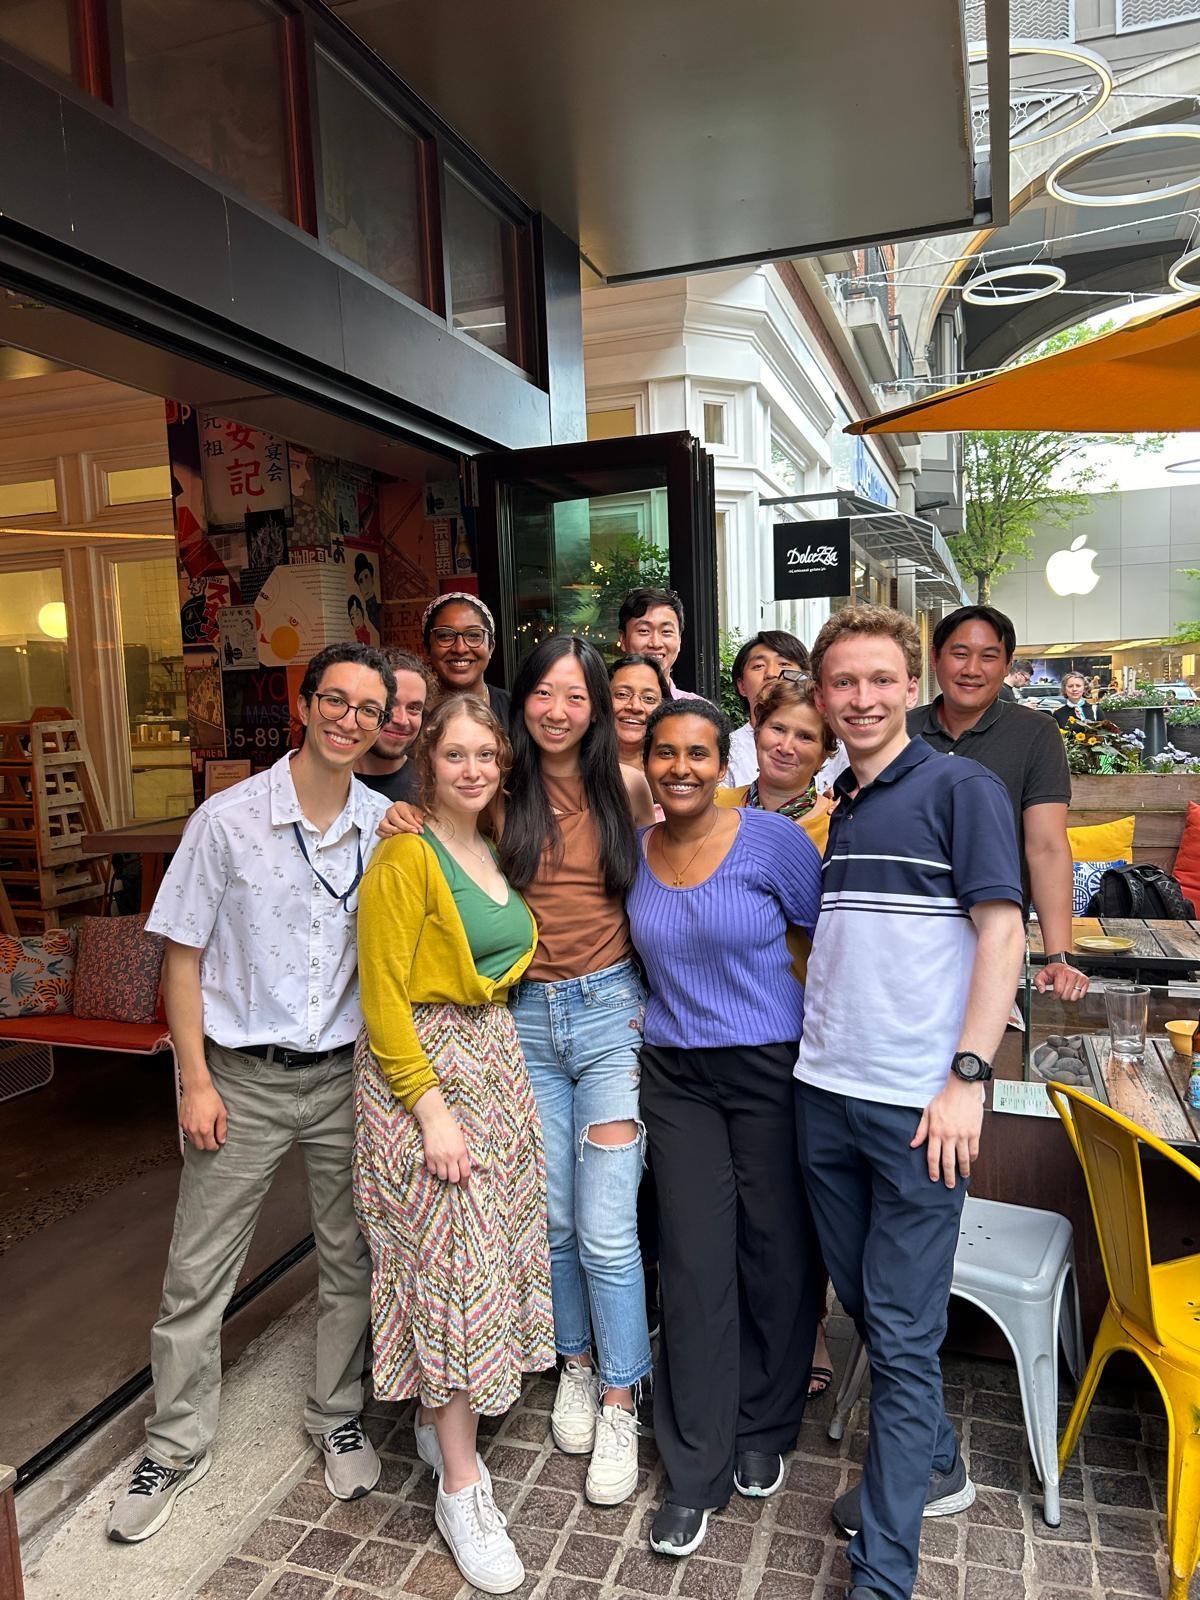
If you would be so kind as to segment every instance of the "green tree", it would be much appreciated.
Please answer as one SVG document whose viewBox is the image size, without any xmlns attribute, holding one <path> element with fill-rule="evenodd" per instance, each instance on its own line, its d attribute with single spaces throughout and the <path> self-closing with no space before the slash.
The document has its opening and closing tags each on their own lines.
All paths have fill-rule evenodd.
<svg viewBox="0 0 1200 1600">
<path fill-rule="evenodd" d="M 1065 526 L 1088 508 L 1088 492 L 1106 492 L 1114 486 L 1100 483 L 1101 473 L 1092 458 L 1098 447 L 1111 446 L 1114 436 L 1031 430 L 987 430 L 963 434 L 964 530 L 947 538 L 958 567 L 974 579 L 979 603 L 989 603 L 992 583 L 1028 555 L 1030 541 L 1037 527 L 1049 523 Z M 1112 322 L 1093 326 L 1081 324 L 1053 336 L 1021 360 L 1030 361 L 1076 346 L 1111 330 Z M 1162 449 L 1163 439 L 1159 434 L 1138 437 L 1138 451 Z"/>
<path fill-rule="evenodd" d="M 630 535 L 616 541 L 602 557 L 590 560 L 586 572 L 579 573 L 571 586 L 579 591 L 579 599 L 564 623 L 564 630 L 590 639 L 606 654 L 615 646 L 620 605 L 628 591 L 641 586 L 670 587 L 669 551 L 639 535 Z"/>
</svg>

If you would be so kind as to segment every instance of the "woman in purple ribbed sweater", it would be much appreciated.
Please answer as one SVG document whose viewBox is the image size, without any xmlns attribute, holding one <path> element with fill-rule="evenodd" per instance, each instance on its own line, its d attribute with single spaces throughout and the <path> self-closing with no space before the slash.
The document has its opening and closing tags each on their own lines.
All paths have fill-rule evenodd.
<svg viewBox="0 0 1200 1600">
<path fill-rule="evenodd" d="M 797 1163 L 792 1072 L 803 1024 L 804 996 L 785 940 L 789 926 L 814 929 L 820 902 L 820 860 L 809 838 L 788 819 L 769 812 L 716 807 L 713 800 L 728 762 L 729 721 L 709 702 L 676 699 L 659 707 L 647 725 L 645 771 L 665 820 L 641 832 L 638 875 L 627 901 L 632 936 L 647 973 L 649 993 L 641 1054 L 641 1105 L 658 1186 L 663 1339 L 655 1392 L 655 1431 L 668 1485 L 649 1540 L 660 1554 L 687 1556 L 703 1542 L 709 1511 L 725 1506 L 733 1490 L 758 1498 L 777 1491 L 803 1415 L 823 1278 L 821 1260 Z"/>
</svg>

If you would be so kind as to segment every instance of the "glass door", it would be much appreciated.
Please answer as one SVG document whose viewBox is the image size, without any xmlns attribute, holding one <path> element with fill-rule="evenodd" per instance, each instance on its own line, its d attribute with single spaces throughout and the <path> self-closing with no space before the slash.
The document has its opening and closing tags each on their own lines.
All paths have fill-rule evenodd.
<svg viewBox="0 0 1200 1600">
<path fill-rule="evenodd" d="M 683 602 L 686 621 L 676 675 L 681 683 L 715 699 L 719 671 L 713 463 L 696 439 L 688 433 L 664 433 L 483 455 L 466 461 L 467 499 L 475 507 L 480 581 L 485 596 L 499 600 L 498 638 L 493 667 L 498 679 L 510 684 L 519 660 L 549 633 L 577 633 L 607 652 L 615 644 L 620 600 L 628 590 L 642 584 L 674 588 Z"/>
</svg>

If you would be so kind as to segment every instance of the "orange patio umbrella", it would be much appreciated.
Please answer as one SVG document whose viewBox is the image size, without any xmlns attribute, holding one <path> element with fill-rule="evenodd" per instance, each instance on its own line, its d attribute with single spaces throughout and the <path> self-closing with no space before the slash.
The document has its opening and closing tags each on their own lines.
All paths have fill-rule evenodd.
<svg viewBox="0 0 1200 1600">
<path fill-rule="evenodd" d="M 1119 328 L 1086 343 L 932 395 L 927 398 L 851 424 L 845 432 L 858 434 L 936 432 L 1003 429 L 1103 433 L 1200 431 L 1200 295 L 1134 318 Z"/>
</svg>

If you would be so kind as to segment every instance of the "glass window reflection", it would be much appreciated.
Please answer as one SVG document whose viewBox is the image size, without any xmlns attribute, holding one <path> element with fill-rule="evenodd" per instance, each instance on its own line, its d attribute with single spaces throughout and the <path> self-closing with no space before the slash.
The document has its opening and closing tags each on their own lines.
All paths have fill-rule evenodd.
<svg viewBox="0 0 1200 1600">
<path fill-rule="evenodd" d="M 522 357 L 517 345 L 514 314 L 516 294 L 516 229 L 451 170 L 445 170 L 445 228 L 449 261 L 453 326 L 519 365 Z"/>
</svg>

